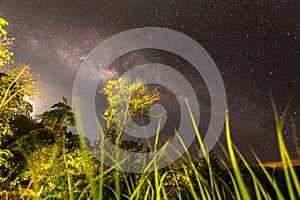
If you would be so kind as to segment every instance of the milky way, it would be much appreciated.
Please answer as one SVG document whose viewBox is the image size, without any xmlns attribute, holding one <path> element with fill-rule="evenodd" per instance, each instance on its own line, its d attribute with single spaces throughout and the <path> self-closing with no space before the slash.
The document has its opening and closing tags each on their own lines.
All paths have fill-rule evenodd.
<svg viewBox="0 0 300 200">
<path fill-rule="evenodd" d="M 40 74 L 42 83 L 38 88 L 43 92 L 42 98 L 36 101 L 36 113 L 42 112 L 61 99 L 61 95 L 71 98 L 73 82 L 81 63 L 95 46 L 107 38 L 122 31 L 134 28 L 147 26 L 169 28 L 183 33 L 191 37 L 201 44 L 211 56 L 218 67 L 225 84 L 230 112 L 233 139 L 243 153 L 249 155 L 249 145 L 265 160 L 272 161 L 278 159 L 278 153 L 272 108 L 270 101 L 269 90 L 270 88 L 281 113 L 289 99 L 293 96 L 293 102 L 289 111 L 288 123 L 293 118 L 296 124 L 299 136 L 300 118 L 300 23 L 300 2 L 296 0 L 260 1 L 226 1 L 222 0 L 204 1 L 135 1 L 131 0 L 123 1 L 88 1 L 80 0 L 61 1 L 57 0 L 29 1 L 1 0 L 0 5 L 0 16 L 6 19 L 10 24 L 8 31 L 11 36 L 16 38 L 14 49 L 16 63 L 30 63 L 35 73 Z M 201 99 L 203 116 L 209 112 L 208 106 L 209 98 L 200 79 L 194 76 L 193 71 L 184 60 L 162 52 L 148 51 L 131 53 L 114 64 L 133 66 L 154 61 L 167 64 L 186 73 Z M 292 155 L 295 156 L 292 133 L 288 125 L 284 135 Z M 223 134 L 220 141 L 226 141 Z"/>
</svg>

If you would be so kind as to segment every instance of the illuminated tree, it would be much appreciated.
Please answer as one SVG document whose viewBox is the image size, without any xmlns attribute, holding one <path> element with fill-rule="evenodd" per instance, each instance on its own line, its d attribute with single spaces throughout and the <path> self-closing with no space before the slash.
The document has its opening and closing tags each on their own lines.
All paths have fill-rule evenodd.
<svg viewBox="0 0 300 200">
<path fill-rule="evenodd" d="M 14 40 L 14 38 L 11 38 L 7 37 L 7 31 L 2 27 L 9 25 L 7 21 L 1 18 L 0 19 L 0 67 L 3 67 L 13 62 L 14 61 L 10 58 L 13 56 L 13 52 L 11 51 L 12 47 L 12 44 Z"/>
<path fill-rule="evenodd" d="M 11 134 L 13 133 L 9 125 L 11 121 L 15 118 L 16 113 L 24 114 L 28 114 L 32 111 L 32 107 L 26 98 L 30 98 L 36 93 L 34 87 L 35 83 L 33 76 L 30 72 L 30 67 L 27 65 L 16 68 L 10 68 L 7 75 L 2 75 L 0 78 L 1 89 L 0 90 L 0 135 Z"/>
<path fill-rule="evenodd" d="M 138 141 L 121 140 L 121 139 L 125 130 L 132 125 L 131 122 L 134 117 L 149 116 L 149 107 L 159 100 L 160 96 L 159 92 L 155 88 L 152 92 L 143 82 L 138 80 L 132 84 L 128 85 L 126 83 L 128 82 L 127 78 L 120 77 L 119 80 L 109 81 L 105 87 L 102 92 L 107 95 L 108 106 L 103 115 L 106 120 L 106 127 L 104 131 L 105 134 L 113 143 L 122 148 L 131 151 L 137 151 L 141 150 L 141 145 L 139 145 Z"/>
<path fill-rule="evenodd" d="M 33 76 L 30 72 L 30 65 L 22 65 L 18 67 L 13 68 L 8 65 L 13 62 L 12 58 L 13 54 L 12 50 L 12 46 L 14 39 L 7 36 L 7 31 L 3 28 L 8 25 L 8 22 L 1 18 L 0 19 L 0 70 L 5 73 L 0 73 L 0 86 L 1 84 L 0 93 L 0 145 L 3 136 L 8 135 L 12 135 L 13 131 L 10 125 L 16 116 L 16 114 L 29 114 L 32 110 L 32 106 L 28 103 L 27 99 L 31 99 L 36 92 L 34 86 L 36 83 L 33 78 Z M 4 182 L 7 178 L 2 175 L 6 174 L 5 171 L 11 167 L 7 160 L 13 156 L 13 155 L 9 150 L 5 149 L 0 149 L 0 182 Z"/>
<path fill-rule="evenodd" d="M 36 83 L 33 78 L 33 76 L 30 72 L 30 65 L 22 65 L 18 67 L 14 68 L 7 66 L 14 61 L 12 59 L 13 54 L 12 50 L 12 46 L 14 39 L 7 36 L 7 32 L 3 27 L 8 25 L 8 22 L 1 18 L 0 19 L 0 68 L 5 68 L 6 74 L 0 74 L 0 83 L 1 87 L 0 92 L 0 136 L 7 134 L 13 134 L 9 124 L 14 118 L 16 111 L 20 113 L 28 113 L 32 111 L 31 105 L 27 102 L 26 98 L 32 97 L 36 92 L 34 86 Z"/>
</svg>

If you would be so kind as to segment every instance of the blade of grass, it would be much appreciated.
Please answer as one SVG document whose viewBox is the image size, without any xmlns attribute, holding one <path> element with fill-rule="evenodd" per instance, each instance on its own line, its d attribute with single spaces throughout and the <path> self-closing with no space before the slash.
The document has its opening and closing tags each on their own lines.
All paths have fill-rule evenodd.
<svg viewBox="0 0 300 200">
<path fill-rule="evenodd" d="M 88 163 L 87 159 L 82 159 L 84 160 L 84 164 L 86 173 L 88 180 L 90 186 L 92 191 L 93 199 L 96 200 L 97 196 L 96 195 L 96 189 L 95 185 L 93 181 L 93 176 L 91 170 L 88 166 L 89 166 Z M 77 117 L 76 121 L 77 125 L 77 130 L 80 137 L 83 138 L 84 134 L 84 132 L 81 121 L 82 121 L 81 118 L 80 112 L 81 112 L 79 108 L 80 108 L 79 104 L 79 100 L 75 98 L 74 101 L 75 109 L 77 109 L 78 114 L 76 115 Z M 80 146 L 81 150 L 84 150 L 86 148 L 82 145 L 85 145 L 81 142 L 80 141 Z"/>
<path fill-rule="evenodd" d="M 270 197 L 263 187 L 263 186 L 259 180 L 250 166 L 247 162 L 245 158 L 243 157 L 241 153 L 235 145 L 233 143 L 233 146 L 235 150 L 241 159 L 247 169 L 250 173 L 253 180 L 254 187 L 255 191 L 256 197 L 258 200 L 262 199 L 260 192 L 263 194 L 264 199 L 271 199 Z"/>
<path fill-rule="evenodd" d="M 74 195 L 72 186 L 72 182 L 71 175 L 69 171 L 68 165 L 66 157 L 66 152 L 65 154 L 66 149 L 65 148 L 66 136 L 64 133 L 63 138 L 63 156 L 65 168 L 67 174 L 67 178 L 68 188 L 69 198 L 70 200 L 74 200 Z"/>
<path fill-rule="evenodd" d="M 222 159 L 221 161 L 226 168 L 228 173 L 229 174 L 233 184 L 235 191 L 236 195 L 236 199 L 241 200 L 241 198 L 239 190 L 237 185 L 236 180 L 234 176 L 231 172 L 230 170 L 226 164 Z"/>
<path fill-rule="evenodd" d="M 149 193 L 150 189 L 150 186 L 148 186 L 144 197 L 144 200 L 147 200 L 148 198 Z"/>
<path fill-rule="evenodd" d="M 226 132 L 227 144 L 230 158 L 232 166 L 233 171 L 241 194 L 242 199 L 245 200 L 250 200 L 251 198 L 251 197 L 247 190 L 247 187 L 244 181 L 238 165 L 232 145 L 231 134 L 230 134 L 229 115 L 229 111 L 227 107 L 225 123 L 226 123 Z"/>
<path fill-rule="evenodd" d="M 277 184 L 277 182 L 273 179 L 269 173 L 263 165 L 261 161 L 254 151 L 253 149 L 250 149 L 255 158 L 259 165 L 262 170 L 272 186 L 275 191 L 276 194 L 278 199 L 285 199 Z"/>
<path fill-rule="evenodd" d="M 282 133 L 284 123 L 287 111 L 292 101 L 292 98 L 290 99 L 283 112 L 281 120 L 279 117 L 276 105 L 271 91 L 269 91 L 275 119 L 276 128 L 279 146 L 279 148 L 281 159 L 283 163 L 283 168 L 287 186 L 289 194 L 291 200 L 295 200 L 296 198 L 291 179 L 289 172 L 293 173 L 292 174 L 292 178 L 299 196 L 300 198 L 300 188 L 298 179 L 293 167 L 287 150 L 285 144 Z"/>
<path fill-rule="evenodd" d="M 204 190 L 203 185 L 206 185 L 207 183 L 207 182 L 202 175 L 200 175 L 194 164 L 191 160 L 192 159 L 188 150 L 182 139 L 177 131 L 175 129 L 175 133 L 184 149 L 189 159 L 188 164 L 189 165 L 190 165 L 193 170 L 193 171 L 195 174 L 199 189 L 200 189 L 201 197 L 204 199 L 206 199 L 206 195 Z M 185 166 L 185 164 L 182 164 L 182 168 L 186 167 Z M 179 152 L 178 152 L 179 154 L 181 153 Z M 193 192 L 194 191 L 190 192 L 193 193 Z M 202 183 L 204 182 L 205 184 Z"/>
<path fill-rule="evenodd" d="M 186 176 L 187 182 L 188 180 L 188 187 L 190 188 L 190 192 L 194 199 L 199 199 L 199 197 L 195 191 L 192 183 L 190 179 L 189 174 L 187 171 L 186 166 L 184 166 L 184 169 L 183 167 Z M 206 195 L 200 196 L 204 199 L 208 199 L 204 196 Z"/>
<path fill-rule="evenodd" d="M 210 160 L 208 152 L 207 153 L 205 146 L 204 148 L 203 140 L 202 140 L 200 132 L 199 132 L 197 123 L 196 123 L 190 107 L 188 102 L 187 99 L 185 101 L 187 106 L 188 112 L 189 112 L 193 127 L 195 132 L 200 146 L 200 150 L 203 152 L 203 156 L 208 166 L 209 171 L 210 183 L 210 189 L 212 192 L 213 197 L 215 200 L 214 186 L 214 182 L 215 180 L 213 174 L 212 168 L 210 164 Z"/>
</svg>

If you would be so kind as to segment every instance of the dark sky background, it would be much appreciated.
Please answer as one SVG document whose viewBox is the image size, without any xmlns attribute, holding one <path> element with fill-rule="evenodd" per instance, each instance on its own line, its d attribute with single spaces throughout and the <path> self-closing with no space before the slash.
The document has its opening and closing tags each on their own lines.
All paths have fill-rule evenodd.
<svg viewBox="0 0 300 200">
<path fill-rule="evenodd" d="M 224 80 L 230 112 L 233 141 L 251 161 L 249 146 L 253 148 L 263 161 L 269 161 L 278 160 L 278 148 L 272 109 L 268 89 L 272 89 L 280 114 L 290 98 L 294 97 L 293 102 L 289 110 L 287 124 L 294 118 L 299 137 L 300 131 L 300 20 L 300 0 L 258 1 L 222 0 L 180 1 L 174 0 L 166 1 L 156 0 L 152 1 L 136 0 L 117 1 L 111 0 L 39 0 L 24 0 L 20 1 L 12 0 L 0 0 L 0 16 L 10 23 L 8 30 L 10 36 L 16 38 L 14 48 L 16 64 L 21 63 L 28 63 L 32 65 L 33 72 L 40 75 L 39 80 L 43 82 L 37 87 L 42 93 L 42 98 L 34 101 L 35 114 L 39 114 L 48 109 L 54 103 L 61 100 L 61 96 L 65 96 L 71 100 L 73 83 L 78 69 L 88 53 L 102 41 L 118 33 L 129 29 L 148 26 L 168 28 L 181 32 L 191 37 L 202 45 L 211 56 L 216 64 Z M 162 52 L 148 51 L 141 51 L 127 55 L 118 60 L 116 64 L 134 65 L 156 61 L 168 64 L 190 76 L 190 80 L 197 93 L 203 100 L 201 109 L 206 110 L 206 100 L 210 98 L 201 93 L 205 85 L 201 80 L 195 79 L 191 70 L 184 61 Z M 296 157 L 292 133 L 289 124 L 283 133 L 292 157 Z M 225 144 L 225 134 L 219 140 Z M 220 149 L 216 147 L 215 151 L 220 153 Z"/>
</svg>

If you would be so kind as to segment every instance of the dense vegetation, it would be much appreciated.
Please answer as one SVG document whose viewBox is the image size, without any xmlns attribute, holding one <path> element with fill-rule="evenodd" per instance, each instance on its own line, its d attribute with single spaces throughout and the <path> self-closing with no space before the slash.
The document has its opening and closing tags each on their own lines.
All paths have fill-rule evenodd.
<svg viewBox="0 0 300 200">
<path fill-rule="evenodd" d="M 230 137 L 229 112 L 226 118 L 226 128 L 227 146 L 224 150 L 228 156 L 228 166 L 223 160 L 219 160 L 212 152 L 203 158 L 194 159 L 188 154 L 181 158 L 177 163 L 155 171 L 135 174 L 118 171 L 118 162 L 115 167 L 107 167 L 94 158 L 81 143 L 79 136 L 67 131 L 67 126 L 74 126 L 74 115 L 66 97 L 52 106 L 50 110 L 43 113 L 38 118 L 32 119 L 30 115 L 32 108 L 28 101 L 36 93 L 34 88 L 35 82 L 28 65 L 12 68 L 8 67 L 12 60 L 13 52 L 11 52 L 13 39 L 8 37 L 4 27 L 9 24 L 4 20 L 0 18 L 0 66 L 5 72 L 0 75 L 0 199 L 7 199 L 244 199 L 300 199 L 300 193 L 299 176 L 292 165 L 281 134 L 285 115 L 280 120 L 273 101 L 273 106 L 278 139 L 282 161 L 284 166 L 282 170 L 272 170 L 262 166 L 254 168 L 249 165 L 232 142 Z M 140 80 L 129 86 L 125 86 L 123 78 L 109 82 L 102 92 L 106 94 L 109 106 L 103 115 L 107 123 L 103 133 L 117 146 L 131 152 L 151 151 L 151 147 L 147 148 L 140 141 L 122 140 L 122 135 L 127 126 L 130 126 L 127 116 L 134 117 L 147 116 L 151 105 L 160 98 L 158 91 L 148 89 Z M 199 142 L 199 149 L 203 149 L 201 137 L 195 124 L 191 124 L 195 129 L 195 133 Z M 127 109 L 119 109 L 124 102 Z M 258 164 L 261 161 L 256 156 Z M 114 89 L 118 90 L 114 93 Z"/>
</svg>

